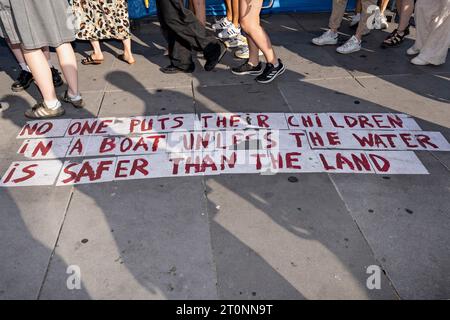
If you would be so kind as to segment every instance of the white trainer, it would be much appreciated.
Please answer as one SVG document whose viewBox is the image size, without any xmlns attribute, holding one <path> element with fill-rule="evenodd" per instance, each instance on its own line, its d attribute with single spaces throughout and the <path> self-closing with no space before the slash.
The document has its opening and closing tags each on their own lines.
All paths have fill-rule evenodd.
<svg viewBox="0 0 450 320">
<path fill-rule="evenodd" d="M 232 26 L 232 22 L 228 20 L 226 16 L 221 19 L 217 21 L 212 25 L 212 29 L 215 31 L 222 30 L 228 28 L 231 24 Z"/>
<path fill-rule="evenodd" d="M 312 39 L 312 43 L 319 46 L 326 45 L 333 45 L 337 44 L 338 40 L 338 33 L 334 32 L 330 30 L 328 30 L 325 32 L 320 36 Z"/>
<path fill-rule="evenodd" d="M 350 23 L 350 27 L 352 27 L 358 24 L 361 18 L 361 14 L 359 13 L 356 14 L 350 17 L 351 19 Z"/>
<path fill-rule="evenodd" d="M 241 59 L 249 59 L 249 50 L 248 45 L 243 45 L 245 46 L 242 46 L 238 49 L 237 49 L 235 53 L 235 57 Z M 259 56 L 262 56 L 263 54 L 263 53 L 260 49 L 259 51 Z"/>
<path fill-rule="evenodd" d="M 361 41 L 359 40 L 354 36 L 353 36 L 348 40 L 341 46 L 336 49 L 337 52 L 343 54 L 349 54 L 361 50 Z"/>
<path fill-rule="evenodd" d="M 414 58 L 410 61 L 410 62 L 415 65 L 422 66 L 429 65 L 430 63 L 422 59 L 418 56 Z"/>
<path fill-rule="evenodd" d="M 228 39 L 236 37 L 239 35 L 241 35 L 241 28 L 239 27 L 237 27 L 232 24 L 218 33 L 218 37 L 221 39 Z"/>
<path fill-rule="evenodd" d="M 420 53 L 420 50 L 415 48 L 413 45 L 412 47 L 411 47 L 406 51 L 407 55 L 411 56 L 416 55 Z"/>
<path fill-rule="evenodd" d="M 224 41 L 225 45 L 229 48 L 234 48 L 243 46 L 247 45 L 247 38 L 241 34 L 233 38 L 227 39 L 229 40 Z"/>
</svg>

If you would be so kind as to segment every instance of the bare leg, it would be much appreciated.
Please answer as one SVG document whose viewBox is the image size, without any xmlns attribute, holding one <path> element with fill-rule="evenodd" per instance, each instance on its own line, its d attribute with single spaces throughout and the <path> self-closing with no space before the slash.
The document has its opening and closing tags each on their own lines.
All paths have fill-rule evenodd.
<svg viewBox="0 0 450 320">
<path fill-rule="evenodd" d="M 226 12 L 226 16 L 229 21 L 232 21 L 233 19 L 233 13 L 232 0 L 225 0 Z"/>
<path fill-rule="evenodd" d="M 383 0 L 381 1 L 380 10 L 381 14 L 383 14 L 383 16 L 388 5 L 390 0 Z"/>
<path fill-rule="evenodd" d="M 190 10 L 194 12 L 197 18 L 200 22 L 201 24 L 205 26 L 206 24 L 206 15 L 205 0 L 190 0 L 189 2 L 189 6 Z"/>
<path fill-rule="evenodd" d="M 414 9 L 414 0 L 401 0 L 398 5 L 397 9 L 399 13 L 400 17 L 400 19 L 398 27 L 398 31 L 401 33 L 408 27 L 410 19 L 413 13 Z"/>
<path fill-rule="evenodd" d="M 258 55 L 258 48 L 262 51 L 266 59 L 266 61 L 275 65 L 279 62 L 272 47 L 270 39 L 260 24 L 260 19 L 259 17 L 263 0 L 240 0 L 240 20 L 241 26 L 246 33 L 249 46 L 249 62 L 257 64 L 259 60 Z"/>
<path fill-rule="evenodd" d="M 239 25 L 239 0 L 232 0 L 232 20 L 231 20 L 235 27 L 238 27 Z"/>
<path fill-rule="evenodd" d="M 92 55 L 92 58 L 95 60 L 103 60 L 104 58 L 100 45 L 99 41 L 95 41 L 97 40 L 93 41 L 90 41 L 94 51 Z"/>
<path fill-rule="evenodd" d="M 24 49 L 23 52 L 26 61 L 32 73 L 36 83 L 43 97 L 44 101 L 53 101 L 57 100 L 55 89 L 53 83 L 52 74 L 47 62 L 47 60 L 42 50 L 41 49 L 29 50 Z"/>
<path fill-rule="evenodd" d="M 7 43 L 16 59 L 19 64 L 26 64 L 24 55 L 23 54 L 22 49 L 20 44 L 12 44 L 7 38 Z"/>
<path fill-rule="evenodd" d="M 69 95 L 73 96 L 77 96 L 79 94 L 78 83 L 78 75 L 76 58 L 71 43 L 65 43 L 56 48 L 58 59 L 63 73 L 68 85 L 68 91 Z"/>
<path fill-rule="evenodd" d="M 126 39 L 122 40 L 124 48 L 124 58 L 127 62 L 131 64 L 135 62 L 135 60 L 132 53 L 131 46 L 131 38 Z"/>
</svg>

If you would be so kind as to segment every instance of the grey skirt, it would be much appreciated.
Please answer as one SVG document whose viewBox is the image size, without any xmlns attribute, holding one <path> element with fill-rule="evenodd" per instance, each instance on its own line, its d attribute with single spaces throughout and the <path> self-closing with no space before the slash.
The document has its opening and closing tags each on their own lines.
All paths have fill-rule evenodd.
<svg viewBox="0 0 450 320">
<path fill-rule="evenodd" d="M 0 37 L 3 38 L 8 39 L 12 44 L 16 44 L 20 43 L 20 40 L 16 30 L 17 28 L 13 19 L 9 0 L 0 0 Z"/>
<path fill-rule="evenodd" d="M 75 40 L 75 33 L 73 24 L 74 20 L 72 11 L 67 0 L 8 0 L 11 6 L 13 18 L 16 26 L 20 42 L 25 49 L 37 49 L 45 46 L 58 47 L 62 44 Z"/>
</svg>

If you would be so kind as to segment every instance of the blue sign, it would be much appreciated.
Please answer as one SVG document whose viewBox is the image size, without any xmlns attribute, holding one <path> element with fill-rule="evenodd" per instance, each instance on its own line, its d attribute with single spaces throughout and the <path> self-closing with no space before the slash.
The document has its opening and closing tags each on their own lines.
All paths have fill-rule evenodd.
<svg viewBox="0 0 450 320">
<path fill-rule="evenodd" d="M 331 11 L 332 4 L 332 0 L 274 0 L 273 6 L 271 8 L 264 11 L 265 13 L 288 12 L 327 12 Z M 136 19 L 156 14 L 155 0 L 148 0 L 149 8 L 146 8 L 145 4 L 145 0 L 128 0 L 129 14 L 131 19 Z M 206 0 L 207 14 L 210 15 L 225 15 L 225 6 L 223 0 Z M 349 7 L 354 8 L 355 0 L 349 0 Z M 269 4 L 269 0 L 264 0 L 264 4 L 265 6 Z"/>
</svg>

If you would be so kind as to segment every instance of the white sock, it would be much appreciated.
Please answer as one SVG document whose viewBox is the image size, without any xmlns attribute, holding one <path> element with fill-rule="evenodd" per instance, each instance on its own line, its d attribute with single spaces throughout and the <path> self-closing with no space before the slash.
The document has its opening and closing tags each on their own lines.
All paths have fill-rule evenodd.
<svg viewBox="0 0 450 320">
<path fill-rule="evenodd" d="M 279 65 L 279 61 L 277 60 L 276 64 L 273 64 L 276 69 Z"/>
<path fill-rule="evenodd" d="M 77 95 L 73 96 L 68 92 L 68 96 L 71 101 L 78 101 L 82 99 L 81 95 L 78 93 Z"/>
<path fill-rule="evenodd" d="M 48 64 L 50 68 L 53 68 L 53 64 L 52 64 L 51 60 L 48 60 Z"/>
<path fill-rule="evenodd" d="M 31 72 L 27 64 L 25 63 L 19 63 L 20 66 L 23 71 Z"/>
<path fill-rule="evenodd" d="M 50 109 L 55 110 L 60 107 L 61 107 L 61 102 L 58 100 L 54 100 L 52 101 L 44 101 L 46 106 Z"/>
</svg>

